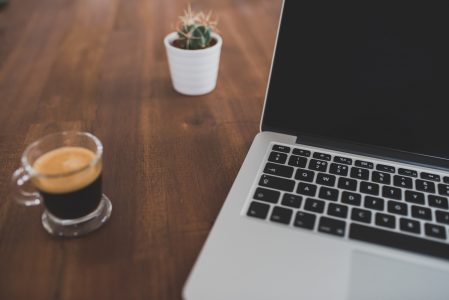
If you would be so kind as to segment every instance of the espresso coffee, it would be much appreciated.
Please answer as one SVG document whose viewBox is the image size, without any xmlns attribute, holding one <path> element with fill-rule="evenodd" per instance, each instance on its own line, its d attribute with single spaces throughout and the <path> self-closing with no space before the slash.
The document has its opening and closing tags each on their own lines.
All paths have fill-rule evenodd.
<svg viewBox="0 0 449 300">
<path fill-rule="evenodd" d="M 33 168 L 41 175 L 32 179 L 34 184 L 42 196 L 44 204 L 49 212 L 54 216 L 61 219 L 76 219 L 87 215 L 95 210 L 98 206 L 101 200 L 102 194 L 102 178 L 101 174 L 102 168 L 101 161 L 95 161 L 95 154 L 88 149 L 81 147 L 61 147 L 48 152 L 39 157 L 33 164 Z"/>
</svg>

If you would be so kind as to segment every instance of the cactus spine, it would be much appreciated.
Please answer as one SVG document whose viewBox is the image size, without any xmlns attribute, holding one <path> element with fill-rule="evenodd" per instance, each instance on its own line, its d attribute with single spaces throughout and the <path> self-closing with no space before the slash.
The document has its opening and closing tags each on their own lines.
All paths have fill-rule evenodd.
<svg viewBox="0 0 449 300">
<path fill-rule="evenodd" d="M 180 20 L 177 27 L 178 39 L 176 43 L 176 46 L 183 49 L 193 50 L 202 49 L 206 48 L 212 45 L 213 41 L 211 34 L 216 29 L 217 21 L 211 21 L 211 12 L 205 14 L 202 12 L 197 13 L 193 12 L 189 4 L 188 9 L 184 11 L 184 15 L 179 18 Z"/>
</svg>

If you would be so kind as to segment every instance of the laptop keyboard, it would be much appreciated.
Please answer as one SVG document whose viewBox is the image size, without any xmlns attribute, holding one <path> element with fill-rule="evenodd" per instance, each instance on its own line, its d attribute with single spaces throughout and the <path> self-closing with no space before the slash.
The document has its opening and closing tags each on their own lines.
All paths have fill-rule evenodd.
<svg viewBox="0 0 449 300">
<path fill-rule="evenodd" d="M 449 226 L 449 177 L 420 171 L 413 168 L 400 168 L 386 164 L 381 164 L 368 160 L 356 160 L 351 158 L 282 145 L 273 144 L 264 165 L 246 212 L 247 216 L 348 239 L 363 241 L 442 258 L 449 259 L 448 224 Z"/>
</svg>

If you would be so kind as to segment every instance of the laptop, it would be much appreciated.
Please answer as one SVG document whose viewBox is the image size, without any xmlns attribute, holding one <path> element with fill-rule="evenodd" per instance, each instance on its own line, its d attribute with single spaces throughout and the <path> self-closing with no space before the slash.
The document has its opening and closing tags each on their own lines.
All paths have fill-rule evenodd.
<svg viewBox="0 0 449 300">
<path fill-rule="evenodd" d="M 282 13 L 260 129 L 254 140 L 183 290 L 183 297 L 188 300 L 289 299 L 449 299 L 449 49 L 447 41 L 449 34 L 449 4 L 444 1 L 359 1 L 350 3 L 339 1 L 306 1 L 284 0 Z"/>
</svg>

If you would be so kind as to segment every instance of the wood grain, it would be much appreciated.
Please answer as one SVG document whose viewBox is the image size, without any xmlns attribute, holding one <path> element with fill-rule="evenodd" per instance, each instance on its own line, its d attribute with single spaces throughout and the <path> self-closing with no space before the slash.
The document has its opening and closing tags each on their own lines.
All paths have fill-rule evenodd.
<svg viewBox="0 0 449 300">
<path fill-rule="evenodd" d="M 173 92 L 162 40 L 171 29 L 188 1 L 164 0 L 12 0 L 0 12 L 0 194 L 0 299 L 20 300 L 25 299 L 180 299 L 182 287 L 258 129 L 282 0 L 199 0 L 192 3 L 194 9 L 214 10 L 220 16 L 220 27 L 224 42 L 217 89 L 209 95 L 198 97 L 186 97 Z M 111 221 L 98 231 L 83 238 L 64 240 L 53 238 L 44 231 L 40 223 L 42 207 L 24 208 L 10 201 L 9 179 L 26 145 L 45 134 L 63 130 L 87 130 L 98 136 L 105 145 L 104 190 L 114 203 Z"/>
</svg>

